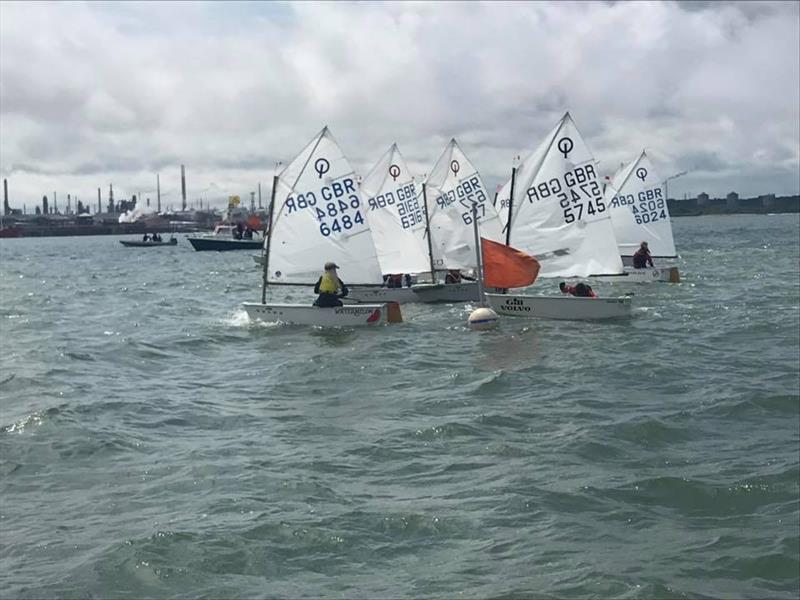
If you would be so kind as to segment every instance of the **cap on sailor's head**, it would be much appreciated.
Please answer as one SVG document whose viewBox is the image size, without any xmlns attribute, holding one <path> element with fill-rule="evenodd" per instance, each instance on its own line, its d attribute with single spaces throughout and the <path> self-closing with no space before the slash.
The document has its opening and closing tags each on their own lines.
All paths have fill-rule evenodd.
<svg viewBox="0 0 800 600">
<path fill-rule="evenodd" d="M 324 266 L 324 270 L 330 270 L 339 268 L 338 265 L 333 262 L 326 262 Z"/>
<path fill-rule="evenodd" d="M 646 241 L 642 241 L 641 244 L 641 246 L 646 247 L 648 247 L 648 243 Z"/>
</svg>

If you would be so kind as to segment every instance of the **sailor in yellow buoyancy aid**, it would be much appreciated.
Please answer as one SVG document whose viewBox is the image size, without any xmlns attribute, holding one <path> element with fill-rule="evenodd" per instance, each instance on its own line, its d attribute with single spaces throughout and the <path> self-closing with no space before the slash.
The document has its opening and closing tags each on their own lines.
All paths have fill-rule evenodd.
<svg viewBox="0 0 800 600">
<path fill-rule="evenodd" d="M 349 292 L 347 287 L 339 278 L 336 270 L 339 266 L 332 262 L 329 262 L 324 265 L 324 272 L 315 285 L 314 292 L 320 294 L 313 305 L 319 307 L 333 307 L 342 306 L 343 304 L 340 298 L 346 296 Z"/>
</svg>

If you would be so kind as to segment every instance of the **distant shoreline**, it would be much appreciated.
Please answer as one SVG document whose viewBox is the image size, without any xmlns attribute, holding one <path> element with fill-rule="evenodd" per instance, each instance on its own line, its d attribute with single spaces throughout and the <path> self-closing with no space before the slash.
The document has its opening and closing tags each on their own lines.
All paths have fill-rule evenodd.
<svg viewBox="0 0 800 600">
<path fill-rule="evenodd" d="M 165 220 L 155 221 L 139 221 L 132 223 L 111 223 L 107 221 L 98 223 L 84 224 L 64 223 L 46 223 L 48 216 L 37 216 L 35 223 L 32 216 L 19 218 L 18 214 L 16 219 L 12 216 L 5 216 L 7 225 L 0 228 L 0 239 L 39 237 L 58 237 L 112 235 L 136 235 L 141 236 L 146 233 L 186 233 L 213 229 L 212 221 L 193 223 L 171 223 Z M 723 199 L 710 199 L 705 197 L 683 200 L 668 199 L 670 217 L 677 218 L 716 215 L 741 215 L 796 214 L 800 213 L 800 196 L 777 197 L 770 195 L 756 198 L 740 199 L 734 196 Z"/>
</svg>

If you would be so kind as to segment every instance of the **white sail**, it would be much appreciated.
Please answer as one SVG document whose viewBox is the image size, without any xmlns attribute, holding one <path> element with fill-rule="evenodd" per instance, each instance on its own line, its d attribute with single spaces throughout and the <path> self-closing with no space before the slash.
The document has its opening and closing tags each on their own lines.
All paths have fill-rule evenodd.
<svg viewBox="0 0 800 600">
<path fill-rule="evenodd" d="M 472 203 L 476 202 L 482 237 L 500 242 L 504 241 L 499 217 L 477 170 L 467 158 L 453 138 L 436 163 L 426 182 L 426 193 L 434 264 L 436 268 L 455 269 L 473 269 L 477 267 L 472 220 Z"/>
<path fill-rule="evenodd" d="M 510 244 L 536 257 L 541 266 L 539 277 L 584 277 L 595 274 L 615 274 L 623 272 L 623 266 L 619 255 L 608 208 L 598 179 L 595 160 L 567 112 L 541 145 L 522 161 L 516 171 L 513 199 L 511 203 Z"/>
<path fill-rule="evenodd" d="M 430 270 L 430 259 L 425 235 L 426 225 L 419 185 L 415 183 L 405 160 L 394 143 L 366 176 L 360 186 L 364 207 L 377 252 L 378 261 L 384 274 L 417 273 Z"/>
<path fill-rule="evenodd" d="M 506 235 L 508 223 L 508 218 L 510 202 L 511 181 L 510 177 L 501 188 L 497 192 L 494 205 L 499 217 L 503 235 Z"/>
<path fill-rule="evenodd" d="M 665 258 L 676 256 L 664 181 L 658 176 L 644 150 L 639 157 L 618 171 L 605 191 L 605 202 L 609 209 L 620 255 L 631 257 L 643 241 L 647 241 L 652 256 Z"/>
<path fill-rule="evenodd" d="M 339 265 L 339 276 L 348 284 L 369 284 L 382 283 L 381 271 L 353 169 L 326 126 L 280 174 L 276 191 L 273 224 L 269 241 L 268 271 L 267 280 L 274 283 L 314 283 L 328 260 Z"/>
</svg>

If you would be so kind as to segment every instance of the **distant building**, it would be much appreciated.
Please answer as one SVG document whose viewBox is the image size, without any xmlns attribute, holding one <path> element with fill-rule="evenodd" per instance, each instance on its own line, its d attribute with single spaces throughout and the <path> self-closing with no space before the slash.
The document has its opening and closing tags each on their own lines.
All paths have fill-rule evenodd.
<svg viewBox="0 0 800 600">
<path fill-rule="evenodd" d="M 775 203 L 775 198 L 776 200 L 775 194 L 767 194 L 759 196 L 762 207 L 767 208 L 772 207 Z"/>
<path fill-rule="evenodd" d="M 726 204 L 727 208 L 732 209 L 737 207 L 739 199 L 738 193 L 734 192 L 730 192 L 726 197 Z"/>
<path fill-rule="evenodd" d="M 707 193 L 703 192 L 704 193 L 700 193 L 697 197 L 697 204 L 700 205 L 704 205 L 708 203 L 709 201 L 709 196 Z"/>
</svg>

